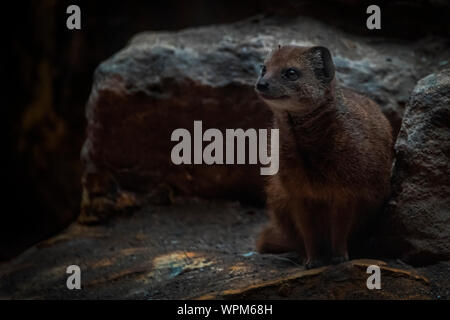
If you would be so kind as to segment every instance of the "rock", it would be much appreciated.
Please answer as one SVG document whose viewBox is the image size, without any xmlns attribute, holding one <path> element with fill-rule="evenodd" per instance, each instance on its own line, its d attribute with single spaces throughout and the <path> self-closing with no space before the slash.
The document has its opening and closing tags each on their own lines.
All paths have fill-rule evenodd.
<svg viewBox="0 0 450 320">
<path fill-rule="evenodd" d="M 3 176 L 5 188 L 3 193 L 5 206 L 15 208 L 10 214 L 4 214 L 0 226 L 0 261 L 6 260 L 24 250 L 31 245 L 60 231 L 78 217 L 80 210 L 81 178 L 82 168 L 80 160 L 80 150 L 85 139 L 85 105 L 91 89 L 93 72 L 99 63 L 122 47 L 137 30 L 181 29 L 185 27 L 234 21 L 262 12 L 265 8 L 258 5 L 258 0 L 222 4 L 206 0 L 199 0 L 189 4 L 188 13 L 185 4 L 176 1 L 129 3 L 117 0 L 109 1 L 107 11 L 104 4 L 94 1 L 86 2 L 81 6 L 82 14 L 82 29 L 88 28 L 91 32 L 65 32 L 66 9 L 69 5 L 66 0 L 54 0 L 50 2 L 42 1 L 14 2 L 7 9 L 22 17 L 20 29 L 13 33 L 6 34 L 7 53 L 4 73 L 9 75 L 4 91 L 8 93 L 8 107 L 3 115 L 7 120 L 3 126 L 2 167 L 6 169 Z"/>
<path fill-rule="evenodd" d="M 428 279 L 411 271 L 388 267 L 385 262 L 374 260 L 355 260 L 338 265 L 299 271 L 292 275 L 265 282 L 258 283 L 247 287 L 228 290 L 199 297 L 200 300 L 211 299 L 238 300 L 271 299 L 315 299 L 350 300 L 361 299 L 365 300 L 374 299 L 387 299 L 391 300 L 400 299 L 431 299 L 426 293 L 430 284 Z M 367 278 L 371 275 L 366 272 L 370 265 L 379 266 L 382 282 L 380 290 L 369 290 L 366 285 Z"/>
<path fill-rule="evenodd" d="M 275 255 L 253 253 L 256 233 L 268 222 L 265 210 L 255 208 L 249 213 L 248 208 L 235 203 L 222 203 L 201 200 L 175 204 L 171 206 L 146 206 L 126 219 L 117 219 L 112 223 L 96 225 L 82 225 L 76 223 L 60 234 L 33 247 L 14 259 L 0 265 L 0 299 L 206 299 L 264 299 L 268 298 L 285 299 L 435 299 L 437 295 L 447 299 L 450 287 L 449 262 L 436 266 L 418 269 L 390 260 L 385 262 L 377 260 L 354 260 L 347 263 L 310 270 L 305 270 L 294 254 Z M 70 265 L 78 265 L 81 270 L 81 290 L 67 290 L 66 283 L 67 277 L 66 268 Z M 368 265 L 378 265 L 381 270 L 381 290 L 368 290 L 366 284 L 368 276 L 366 272 Z"/>
<path fill-rule="evenodd" d="M 371 97 L 379 103 L 397 131 L 405 103 L 416 81 L 426 74 L 423 70 L 434 70 L 449 51 L 442 40 L 436 39 L 431 42 L 425 39 L 412 43 L 396 43 L 351 35 L 307 17 L 288 18 L 273 18 L 255 17 L 235 24 L 188 29 L 177 32 L 147 32 L 135 36 L 125 48 L 103 63 L 97 68 L 86 112 L 88 122 L 87 135 L 82 152 L 84 166 L 82 211 L 80 222 L 96 222 L 114 214 L 147 202 L 170 202 L 174 195 L 245 200 L 261 203 L 263 199 L 262 186 L 263 182 L 259 174 L 259 165 L 240 166 L 236 165 L 204 165 L 174 166 L 170 160 L 170 151 L 175 144 L 170 141 L 171 131 L 180 127 L 192 130 L 194 120 L 203 120 L 203 128 L 265 128 L 270 125 L 270 112 L 256 97 L 253 86 L 259 72 L 259 66 L 270 49 L 279 44 L 292 44 L 305 45 L 320 44 L 328 46 L 334 55 L 338 77 L 341 83 Z M 425 52 L 432 45 L 434 49 Z"/>
<path fill-rule="evenodd" d="M 441 72 L 432 74 L 419 81 L 413 91 L 409 102 L 406 108 L 400 132 L 395 146 L 396 158 L 393 175 L 393 193 L 388 211 L 387 233 L 385 239 L 394 254 L 402 254 L 403 260 L 416 264 L 426 264 L 439 260 L 448 260 L 450 256 L 450 105 L 450 69 L 446 69 Z"/>
</svg>

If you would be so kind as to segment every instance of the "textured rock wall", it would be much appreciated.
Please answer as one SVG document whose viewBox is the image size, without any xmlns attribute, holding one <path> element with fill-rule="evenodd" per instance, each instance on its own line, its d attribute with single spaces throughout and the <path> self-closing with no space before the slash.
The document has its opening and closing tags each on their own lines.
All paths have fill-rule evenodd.
<svg viewBox="0 0 450 320">
<path fill-rule="evenodd" d="M 170 160 L 170 150 L 175 144 L 170 141 L 171 132 L 178 127 L 192 129 L 194 120 L 202 120 L 205 128 L 266 128 L 270 122 L 270 113 L 254 94 L 253 85 L 259 71 L 259 66 L 268 52 L 278 44 L 325 45 L 332 50 L 340 83 L 371 97 L 379 103 L 397 132 L 400 124 L 404 106 L 417 80 L 448 62 L 449 50 L 444 39 L 423 38 L 415 42 L 396 43 L 348 34 L 306 16 L 288 19 L 255 17 L 238 23 L 190 29 L 174 32 L 147 32 L 135 36 L 125 48 L 104 62 L 97 68 L 86 114 L 88 122 L 87 137 L 82 152 L 84 167 L 82 212 L 81 221 L 92 222 L 126 208 L 139 205 L 148 200 L 161 201 L 174 195 L 263 200 L 262 183 L 258 166 L 236 166 L 204 165 L 174 166 Z"/>
<path fill-rule="evenodd" d="M 388 212 L 388 219 L 386 225 L 385 246 L 393 250 L 395 254 L 402 256 L 404 260 L 418 264 L 425 264 L 438 260 L 448 260 L 450 256 L 450 84 L 450 69 L 446 69 L 438 73 L 431 74 L 419 81 L 415 87 L 406 108 L 402 126 L 395 146 L 396 156 L 393 178 L 393 193 Z"/>
<path fill-rule="evenodd" d="M 85 123 L 84 110 L 91 88 L 93 72 L 100 62 L 121 48 L 132 35 L 142 30 L 171 30 L 191 26 L 235 21 L 261 11 L 262 7 L 255 1 L 242 2 L 195 0 L 184 3 L 172 0 L 162 2 L 146 1 L 125 2 L 120 0 L 102 1 L 76 1 L 82 9 L 82 31 L 71 31 L 66 28 L 66 8 L 74 2 L 66 0 L 44 0 L 40 1 L 17 1 L 8 6 L 8 15 L 19 18 L 9 21 L 5 44 L 6 57 L 2 63 L 8 77 L 5 91 L 8 97 L 5 109 L 5 123 L 2 127 L 4 140 L 1 160 L 4 171 L 2 175 L 4 179 L 4 205 L 13 209 L 2 214 L 0 228 L 0 260 L 7 259 L 28 246 L 59 231 L 75 219 L 80 212 L 81 174 L 80 150 L 85 136 Z"/>
</svg>

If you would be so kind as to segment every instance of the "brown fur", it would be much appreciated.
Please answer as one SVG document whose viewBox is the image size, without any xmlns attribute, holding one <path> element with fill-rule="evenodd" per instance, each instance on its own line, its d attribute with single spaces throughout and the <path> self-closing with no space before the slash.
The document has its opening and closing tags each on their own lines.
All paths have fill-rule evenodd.
<svg viewBox="0 0 450 320">
<path fill-rule="evenodd" d="M 280 168 L 278 173 L 270 178 L 266 188 L 268 209 L 271 217 L 271 224 L 261 233 L 256 248 L 261 252 L 279 252 L 296 250 L 305 255 L 307 268 L 322 265 L 328 261 L 337 262 L 348 260 L 348 237 L 365 223 L 368 217 L 379 210 L 389 192 L 389 183 L 392 158 L 392 138 L 390 125 L 375 102 L 350 90 L 338 86 L 334 77 L 334 65 L 321 64 L 320 59 L 327 59 L 321 49 L 288 46 L 282 47 L 271 54 L 266 62 L 267 72 L 258 81 L 268 81 L 270 88 L 261 95 L 274 112 L 274 127 L 280 130 Z M 297 81 L 288 81 L 279 76 L 284 70 L 293 66 L 302 73 Z M 328 68 L 322 76 L 320 68 Z"/>
</svg>

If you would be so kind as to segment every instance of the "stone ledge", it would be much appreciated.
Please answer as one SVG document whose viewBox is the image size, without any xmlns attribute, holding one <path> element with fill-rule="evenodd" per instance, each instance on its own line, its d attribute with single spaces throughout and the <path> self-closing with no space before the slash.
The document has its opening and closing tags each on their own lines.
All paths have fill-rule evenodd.
<svg viewBox="0 0 450 320">
<path fill-rule="evenodd" d="M 390 260 L 355 260 L 341 264 L 306 271 L 294 254 L 275 255 L 254 253 L 255 236 L 267 221 L 265 210 L 249 207 L 243 207 L 235 203 L 220 203 L 200 201 L 170 205 L 146 207 L 126 218 L 115 219 L 104 225 L 89 226 L 74 224 L 64 232 L 35 246 L 13 260 L 0 266 L 0 298 L 5 299 L 331 299 L 427 299 L 446 298 L 450 289 L 449 263 L 416 268 Z M 66 287 L 66 267 L 74 264 L 80 266 L 82 274 L 82 290 L 69 291 Z M 366 286 L 367 275 L 366 270 L 371 263 L 381 267 L 381 290 L 368 290 Z"/>
</svg>

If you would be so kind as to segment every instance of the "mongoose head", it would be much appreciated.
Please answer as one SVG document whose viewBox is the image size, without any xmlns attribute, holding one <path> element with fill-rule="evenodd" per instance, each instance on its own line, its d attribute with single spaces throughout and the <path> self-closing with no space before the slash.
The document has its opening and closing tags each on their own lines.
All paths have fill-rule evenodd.
<svg viewBox="0 0 450 320">
<path fill-rule="evenodd" d="M 255 88 L 260 97 L 273 109 L 302 112 L 321 104 L 327 101 L 333 93 L 335 69 L 331 55 L 328 49 L 321 46 L 308 47 L 290 46 L 280 46 L 276 49 L 272 51 L 266 59 L 261 69 L 261 73 L 257 81 Z"/>
</svg>

